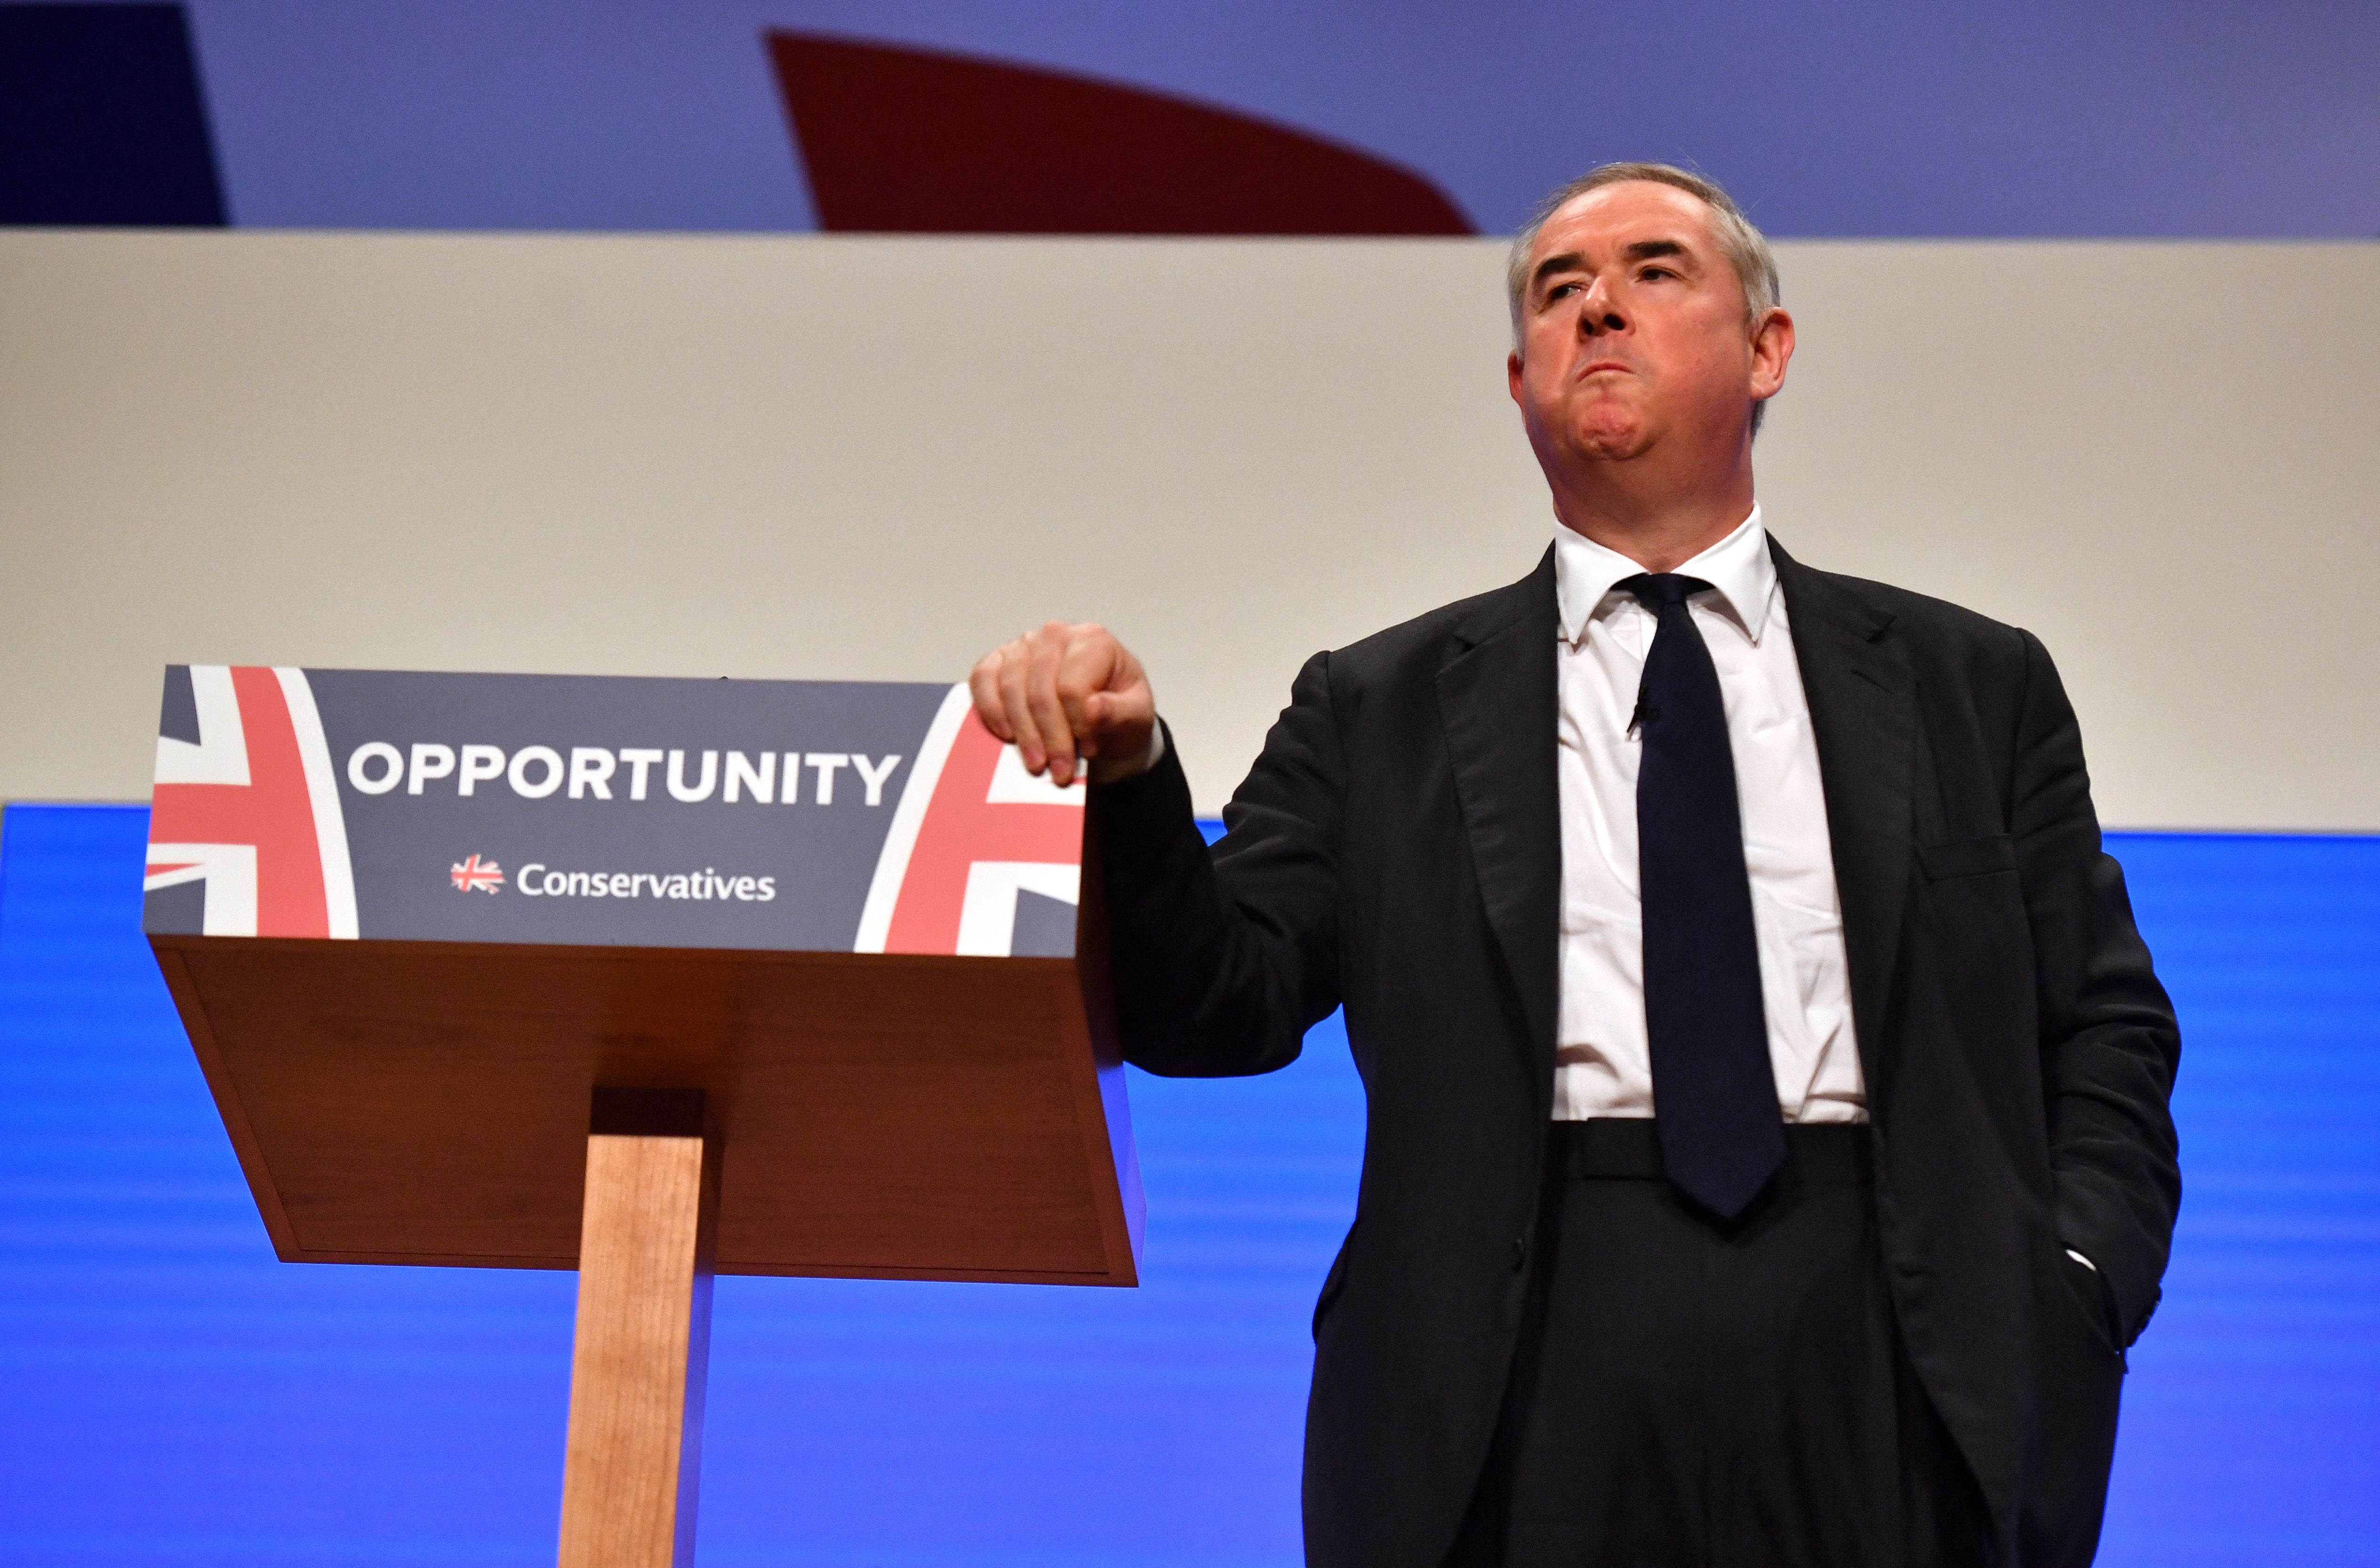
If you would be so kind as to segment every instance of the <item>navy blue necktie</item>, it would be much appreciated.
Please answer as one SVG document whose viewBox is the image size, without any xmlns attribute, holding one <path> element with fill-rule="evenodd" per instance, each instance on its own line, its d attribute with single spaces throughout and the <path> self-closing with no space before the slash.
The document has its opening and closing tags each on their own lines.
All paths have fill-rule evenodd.
<svg viewBox="0 0 2380 1568">
<path fill-rule="evenodd" d="M 1732 757 L 1717 670 L 1686 602 L 1709 583 L 1675 574 L 1645 574 L 1618 583 L 1658 616 L 1658 629 L 1645 660 L 1634 721 L 1642 741 L 1637 798 L 1645 999 L 1657 1122 L 1665 1171 L 1673 1186 L 1718 1216 L 1734 1218 L 1755 1198 L 1782 1161 L 1784 1138 L 1767 1036 L 1757 951 Z"/>
</svg>

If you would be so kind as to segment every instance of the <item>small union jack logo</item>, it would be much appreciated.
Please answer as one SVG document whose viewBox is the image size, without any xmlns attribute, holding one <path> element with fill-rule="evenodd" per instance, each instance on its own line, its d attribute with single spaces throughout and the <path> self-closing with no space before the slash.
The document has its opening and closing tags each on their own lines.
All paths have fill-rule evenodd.
<svg viewBox="0 0 2380 1568">
<path fill-rule="evenodd" d="M 459 891 L 483 891 L 492 894 L 499 892 L 506 878 L 499 864 L 492 860 L 483 861 L 475 852 L 464 862 L 452 865 L 450 871 L 453 886 Z"/>
</svg>

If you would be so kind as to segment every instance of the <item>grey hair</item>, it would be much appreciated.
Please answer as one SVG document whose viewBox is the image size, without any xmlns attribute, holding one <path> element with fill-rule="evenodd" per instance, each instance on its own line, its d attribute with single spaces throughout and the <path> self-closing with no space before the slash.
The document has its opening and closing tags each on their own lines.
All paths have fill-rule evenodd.
<svg viewBox="0 0 2380 1568">
<path fill-rule="evenodd" d="M 1635 181 L 1664 184 L 1695 196 L 1710 210 L 1714 235 L 1740 283 L 1745 301 L 1747 328 L 1755 329 L 1782 301 L 1779 273 L 1768 241 L 1725 190 L 1712 181 L 1673 165 L 1643 162 L 1621 162 L 1603 164 L 1549 192 L 1514 239 L 1507 260 L 1506 286 L 1515 352 L 1521 348 L 1522 316 L 1531 253 L 1545 224 L 1560 210 L 1585 194 L 1609 185 Z M 1755 436 L 1766 410 L 1766 402 L 1754 406 L 1751 429 Z"/>
</svg>

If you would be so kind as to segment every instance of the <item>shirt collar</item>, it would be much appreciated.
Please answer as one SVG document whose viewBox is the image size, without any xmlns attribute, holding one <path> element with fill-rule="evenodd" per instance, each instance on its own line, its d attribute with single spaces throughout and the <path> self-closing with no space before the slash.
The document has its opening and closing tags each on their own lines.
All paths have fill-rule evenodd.
<svg viewBox="0 0 2380 1568">
<path fill-rule="evenodd" d="M 1756 645 L 1763 634 L 1777 578 L 1759 507 L 1755 504 L 1744 521 L 1724 538 L 1676 568 L 1677 573 L 1707 580 L 1725 607 Z M 1561 636 L 1575 647 L 1584 637 L 1588 624 L 1615 590 L 1617 584 L 1645 570 L 1640 564 L 1558 523 L 1555 529 L 1557 589 Z"/>
</svg>

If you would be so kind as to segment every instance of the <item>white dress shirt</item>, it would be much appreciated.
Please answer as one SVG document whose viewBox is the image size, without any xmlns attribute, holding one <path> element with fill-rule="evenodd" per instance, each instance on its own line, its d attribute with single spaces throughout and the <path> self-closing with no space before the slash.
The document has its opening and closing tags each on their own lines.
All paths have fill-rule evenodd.
<svg viewBox="0 0 2380 1568">
<path fill-rule="evenodd" d="M 1791 1122 L 1864 1122 L 1864 1090 L 1850 1005 L 1844 941 L 1815 737 L 1782 592 L 1757 506 L 1737 529 L 1676 570 L 1714 585 L 1688 603 L 1718 671 L 1734 762 L 1770 1052 L 1781 1113 Z M 1556 560 L 1560 618 L 1559 760 L 1562 869 L 1560 1007 L 1553 1117 L 1649 1117 L 1655 1113 L 1645 1013 L 1635 792 L 1641 748 L 1629 724 L 1658 618 L 1614 585 L 1645 570 L 1637 563 L 1558 525 Z"/>
</svg>

